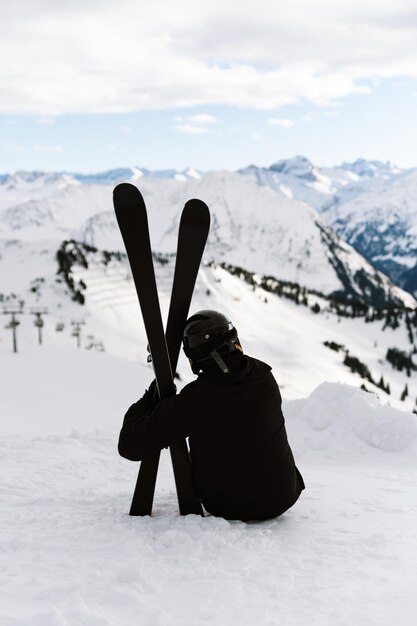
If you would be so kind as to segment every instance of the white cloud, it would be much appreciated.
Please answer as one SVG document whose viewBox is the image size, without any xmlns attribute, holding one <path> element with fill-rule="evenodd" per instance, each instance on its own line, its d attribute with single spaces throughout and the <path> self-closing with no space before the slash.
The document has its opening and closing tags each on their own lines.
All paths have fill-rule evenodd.
<svg viewBox="0 0 417 626">
<path fill-rule="evenodd" d="M 188 121 L 193 124 L 202 125 L 210 125 L 215 123 L 219 120 L 217 118 L 211 115 L 205 114 L 196 114 L 194 115 L 188 116 Z"/>
<path fill-rule="evenodd" d="M 41 117 L 36 120 L 38 125 L 53 125 L 56 123 L 56 119 L 52 117 Z"/>
<path fill-rule="evenodd" d="M 126 125 L 122 125 L 121 127 L 120 125 L 120 131 L 124 133 L 131 133 L 133 129 L 130 127 Z"/>
<path fill-rule="evenodd" d="M 271 125 L 279 126 L 283 128 L 292 128 L 295 124 L 295 122 L 291 120 L 286 119 L 282 119 L 272 118 L 267 121 Z"/>
<path fill-rule="evenodd" d="M 180 124 L 175 127 L 176 131 L 181 133 L 190 134 L 206 134 L 209 132 L 208 129 L 203 126 L 199 126 L 190 124 Z"/>
<path fill-rule="evenodd" d="M 205 134 L 213 132 L 207 127 L 215 124 L 218 120 L 215 116 L 202 113 L 188 116 L 175 116 L 173 120 L 178 123 L 174 129 L 178 132 L 188 134 Z"/>
<path fill-rule="evenodd" d="M 3 144 L 3 149 L 8 152 L 20 153 L 25 151 L 25 149 L 23 145 L 19 143 L 10 141 Z"/>
<path fill-rule="evenodd" d="M 417 11 L 410 0 L 351 0 L 347 3 L 330 0 L 297 0 L 284 4 L 275 0 L 258 0 L 257 4 L 215 0 L 197 5 L 191 0 L 178 0 L 161 8 L 160 3 L 138 3 L 133 0 L 88 0 L 76 0 L 68 5 L 47 0 L 20 0 L 3 6 L 0 26 L 1 56 L 0 111 L 4 113 L 29 113 L 43 117 L 78 112 L 123 112 L 143 109 L 213 105 L 225 105 L 272 110 L 282 105 L 302 100 L 325 106 L 352 93 L 367 93 L 373 80 L 391 77 L 417 77 Z M 197 126 L 215 123 L 194 121 L 188 123 Z"/>
<path fill-rule="evenodd" d="M 37 152 L 52 153 L 59 153 L 63 151 L 62 147 L 58 145 L 43 145 L 37 144 L 33 146 L 33 150 Z"/>
</svg>

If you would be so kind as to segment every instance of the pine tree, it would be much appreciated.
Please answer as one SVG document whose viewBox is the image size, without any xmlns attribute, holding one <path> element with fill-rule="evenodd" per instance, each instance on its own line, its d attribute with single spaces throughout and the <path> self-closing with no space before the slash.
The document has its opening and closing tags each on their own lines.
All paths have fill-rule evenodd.
<svg viewBox="0 0 417 626">
<path fill-rule="evenodd" d="M 380 381 L 378 382 L 377 386 L 381 389 L 386 392 L 387 390 L 383 376 L 381 375 Z"/>
</svg>

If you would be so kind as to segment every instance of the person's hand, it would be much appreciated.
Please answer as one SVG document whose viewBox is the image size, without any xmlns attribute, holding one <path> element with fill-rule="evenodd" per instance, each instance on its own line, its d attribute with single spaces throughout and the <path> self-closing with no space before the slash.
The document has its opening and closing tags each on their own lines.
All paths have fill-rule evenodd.
<svg viewBox="0 0 417 626">
<path fill-rule="evenodd" d="M 157 386 L 156 379 L 154 379 L 147 390 L 144 393 L 140 401 L 142 405 L 147 412 L 152 411 L 158 403 L 160 399 Z M 174 393 L 176 393 L 176 387 L 174 383 L 173 386 Z"/>
<path fill-rule="evenodd" d="M 156 379 L 154 379 L 147 390 L 145 392 L 141 399 L 148 409 L 153 409 L 159 401 L 159 395 L 157 390 Z"/>
</svg>

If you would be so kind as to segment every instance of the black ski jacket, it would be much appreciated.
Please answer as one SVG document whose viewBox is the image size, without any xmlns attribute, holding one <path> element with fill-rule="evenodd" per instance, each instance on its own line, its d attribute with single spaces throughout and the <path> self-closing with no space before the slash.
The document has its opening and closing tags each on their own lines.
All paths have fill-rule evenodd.
<svg viewBox="0 0 417 626">
<path fill-rule="evenodd" d="M 189 437 L 190 451 L 194 480 L 197 492 L 206 510 L 214 515 L 228 519 L 251 520 L 271 518 L 282 514 L 295 503 L 304 487 L 304 482 L 296 466 L 287 438 L 284 419 L 281 409 L 281 395 L 269 365 L 237 352 L 223 356 L 232 373 L 224 375 L 216 364 L 200 374 L 196 380 L 189 384 L 178 394 L 159 401 L 153 409 L 149 393 L 130 407 L 125 416 L 118 447 L 120 455 L 135 462 L 155 451 L 159 450 L 182 438 Z"/>
</svg>

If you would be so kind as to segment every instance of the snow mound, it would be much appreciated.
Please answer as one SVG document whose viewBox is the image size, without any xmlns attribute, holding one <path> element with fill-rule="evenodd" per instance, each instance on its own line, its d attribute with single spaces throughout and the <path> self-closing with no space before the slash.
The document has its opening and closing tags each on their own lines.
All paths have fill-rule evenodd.
<svg viewBox="0 0 417 626">
<path fill-rule="evenodd" d="M 303 453 L 310 451 L 326 450 L 340 456 L 344 453 L 350 456 L 356 452 L 369 458 L 372 452 L 369 448 L 373 448 L 381 452 L 416 454 L 417 450 L 417 416 L 411 413 L 406 413 L 388 406 L 383 406 L 375 395 L 345 384 L 325 382 L 317 387 L 308 398 L 289 402 L 284 409 L 289 423 L 289 430 L 293 436 L 290 439 L 295 441 Z"/>
</svg>

